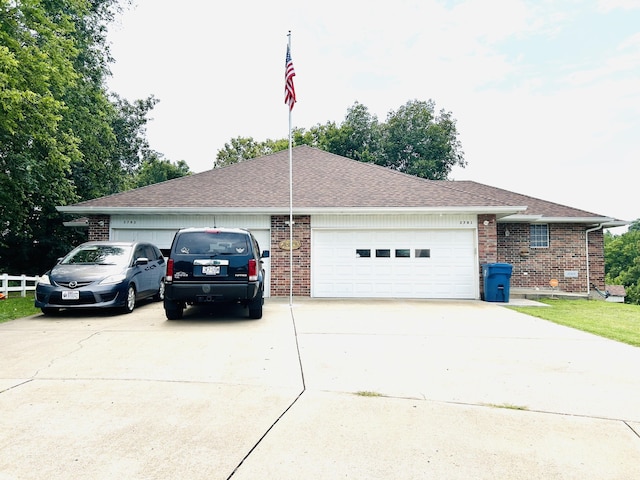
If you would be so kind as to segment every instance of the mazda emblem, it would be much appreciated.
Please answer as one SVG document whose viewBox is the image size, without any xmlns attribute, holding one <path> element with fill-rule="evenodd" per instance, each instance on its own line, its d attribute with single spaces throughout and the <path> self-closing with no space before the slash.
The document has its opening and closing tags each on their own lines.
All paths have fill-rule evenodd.
<svg viewBox="0 0 640 480">
<path fill-rule="evenodd" d="M 75 288 L 77 287 L 77 283 L 76 281 L 73 281 L 69 282 L 69 287 L 71 288 Z"/>
</svg>

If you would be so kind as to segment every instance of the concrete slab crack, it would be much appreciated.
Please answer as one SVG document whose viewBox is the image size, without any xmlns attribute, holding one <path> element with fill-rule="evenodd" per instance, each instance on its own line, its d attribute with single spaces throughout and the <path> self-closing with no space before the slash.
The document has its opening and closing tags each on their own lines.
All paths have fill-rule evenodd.
<svg viewBox="0 0 640 480">
<path fill-rule="evenodd" d="M 39 376 L 41 372 L 50 368 L 59 360 L 69 356 L 79 351 L 84 348 L 82 344 L 95 336 L 100 334 L 102 332 L 95 332 L 90 335 L 86 337 L 81 339 L 76 342 L 77 348 L 74 349 L 62 355 L 52 358 L 49 362 L 47 366 L 36 370 L 36 371 L 31 377 L 32 380 Z"/>
</svg>

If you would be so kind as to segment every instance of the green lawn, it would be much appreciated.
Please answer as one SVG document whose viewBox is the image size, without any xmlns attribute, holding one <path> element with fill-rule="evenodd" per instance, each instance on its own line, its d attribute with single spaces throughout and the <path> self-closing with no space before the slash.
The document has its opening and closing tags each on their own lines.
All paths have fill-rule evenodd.
<svg viewBox="0 0 640 480">
<path fill-rule="evenodd" d="M 551 306 L 547 307 L 507 307 L 519 312 L 547 320 L 562 325 L 574 328 L 635 346 L 640 346 L 640 306 L 636 305 L 621 304 L 595 300 L 542 299 L 541 302 Z"/>
<path fill-rule="evenodd" d="M 34 294 L 27 293 L 26 297 L 20 297 L 18 293 L 17 296 L 11 295 L 6 299 L 0 300 L 0 323 L 15 319 L 32 315 L 40 312 L 40 310 L 34 307 Z"/>
</svg>

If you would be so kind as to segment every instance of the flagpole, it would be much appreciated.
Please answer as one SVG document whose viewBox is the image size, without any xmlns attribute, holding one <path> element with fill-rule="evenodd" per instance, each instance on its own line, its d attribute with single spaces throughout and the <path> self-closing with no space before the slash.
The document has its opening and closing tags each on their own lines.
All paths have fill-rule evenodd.
<svg viewBox="0 0 640 480">
<path fill-rule="evenodd" d="M 290 275 L 289 302 L 290 308 L 293 304 L 293 224 L 293 168 L 292 145 L 292 109 L 290 106 L 288 118 L 289 136 L 289 253 Z M 291 45 L 291 30 L 288 33 L 288 50 L 290 53 Z"/>
</svg>

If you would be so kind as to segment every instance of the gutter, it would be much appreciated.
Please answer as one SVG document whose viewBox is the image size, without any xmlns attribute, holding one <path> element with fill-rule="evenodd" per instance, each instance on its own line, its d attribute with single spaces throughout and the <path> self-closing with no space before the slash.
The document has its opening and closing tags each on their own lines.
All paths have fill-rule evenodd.
<svg viewBox="0 0 640 480">
<path fill-rule="evenodd" d="M 617 220 L 613 218 L 600 216 L 568 217 L 555 217 L 538 214 L 539 215 L 512 215 L 504 217 L 499 220 L 500 223 L 545 223 L 549 224 L 556 223 L 576 223 L 598 225 L 605 228 L 621 226 L 628 224 L 628 222 Z"/>
</svg>

